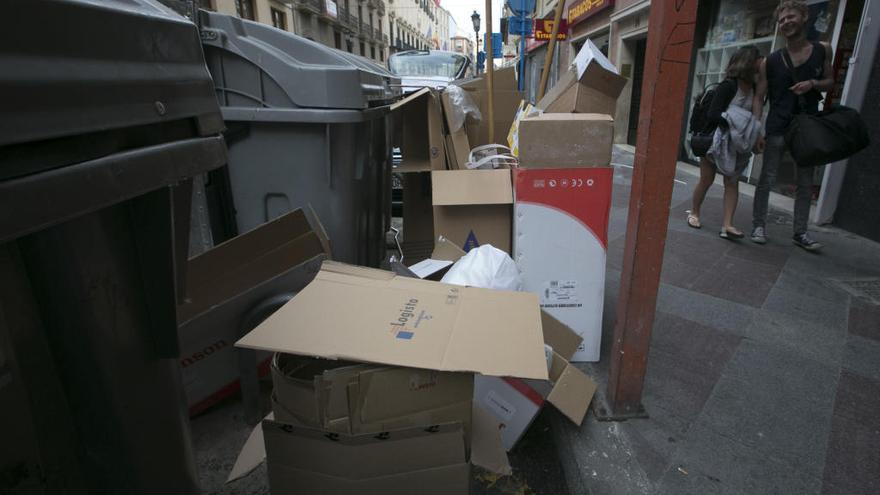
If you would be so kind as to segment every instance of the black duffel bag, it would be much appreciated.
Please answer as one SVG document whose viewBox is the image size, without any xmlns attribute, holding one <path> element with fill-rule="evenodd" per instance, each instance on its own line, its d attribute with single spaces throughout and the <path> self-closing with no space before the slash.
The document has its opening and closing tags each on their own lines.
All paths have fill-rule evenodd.
<svg viewBox="0 0 880 495">
<path fill-rule="evenodd" d="M 844 106 L 832 106 L 812 115 L 802 113 L 795 115 L 785 136 L 785 141 L 792 156 L 799 167 L 812 167 L 835 162 L 849 157 L 868 146 L 870 142 L 868 130 L 859 113 L 854 109 Z"/>
<path fill-rule="evenodd" d="M 785 136 L 785 142 L 798 167 L 813 167 L 832 163 L 847 158 L 870 145 L 870 140 L 867 128 L 859 113 L 854 109 L 840 105 L 830 106 L 815 114 L 807 114 L 804 110 L 804 98 L 802 94 L 798 98 L 800 112 L 793 117 Z M 794 68 L 793 63 L 787 50 L 783 50 L 783 58 L 796 85 L 799 81 Z"/>
</svg>

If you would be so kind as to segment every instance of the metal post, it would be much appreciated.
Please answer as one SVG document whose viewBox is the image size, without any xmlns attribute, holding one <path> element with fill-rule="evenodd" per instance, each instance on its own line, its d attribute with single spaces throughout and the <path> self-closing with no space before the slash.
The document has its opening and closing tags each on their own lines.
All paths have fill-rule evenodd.
<svg viewBox="0 0 880 495">
<path fill-rule="evenodd" d="M 494 62 L 492 46 L 492 0 L 486 0 L 485 4 L 486 12 L 486 32 L 484 40 L 486 47 L 486 66 L 488 97 L 488 139 L 490 144 L 495 143 L 494 126 Z"/>
<path fill-rule="evenodd" d="M 536 95 L 536 102 L 543 98 L 549 78 L 550 69 L 556 46 L 556 40 L 558 33 L 565 2 L 562 0 L 558 0 L 556 7 L 553 26 L 551 32 L 551 37 L 548 46 L 543 69 L 537 94 Z"/>
<path fill-rule="evenodd" d="M 523 93 L 525 89 L 525 58 L 526 52 L 525 48 L 526 44 L 526 35 L 523 31 L 520 35 L 520 68 L 518 84 L 518 90 Z M 524 25 L 526 17 L 524 12 L 519 17 L 521 21 L 520 26 Z"/>
<path fill-rule="evenodd" d="M 623 268 L 610 366 L 610 372 L 607 395 L 611 411 L 608 420 L 644 415 L 641 399 L 661 271 L 671 197 L 681 134 L 681 126 L 668 123 L 681 121 L 683 117 L 695 26 L 698 0 L 651 2 L 648 37 L 638 132 L 628 216 Z"/>
</svg>

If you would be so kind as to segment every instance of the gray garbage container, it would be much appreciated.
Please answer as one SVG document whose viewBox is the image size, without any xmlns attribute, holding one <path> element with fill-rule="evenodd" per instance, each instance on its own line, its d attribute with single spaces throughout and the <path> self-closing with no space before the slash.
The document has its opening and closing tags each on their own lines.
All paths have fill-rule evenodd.
<svg viewBox="0 0 880 495">
<path fill-rule="evenodd" d="M 385 69 L 365 59 L 268 26 L 217 13 L 200 11 L 201 35 L 208 67 L 214 80 L 217 95 L 228 130 L 226 136 L 229 149 L 228 180 L 231 202 L 224 207 L 232 212 L 237 232 L 243 233 L 296 208 L 311 205 L 328 232 L 335 260 L 377 267 L 383 258 L 390 214 L 391 125 L 388 104 L 399 96 L 399 80 Z"/>
<path fill-rule="evenodd" d="M 196 26 L 153 0 L 6 0 L 0 37 L 0 222 L 0 493 L 91 494 L 199 494 L 179 366 L 176 309 L 181 296 L 189 233 L 191 177 L 224 165 L 223 123 L 203 57 Z"/>
</svg>

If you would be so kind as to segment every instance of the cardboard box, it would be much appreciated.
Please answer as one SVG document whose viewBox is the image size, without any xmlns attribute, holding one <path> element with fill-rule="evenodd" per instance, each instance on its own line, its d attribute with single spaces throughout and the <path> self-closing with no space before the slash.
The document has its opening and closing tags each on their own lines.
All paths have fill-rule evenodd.
<svg viewBox="0 0 880 495">
<path fill-rule="evenodd" d="M 454 243 L 463 247 L 465 251 L 484 244 L 490 244 L 510 254 L 511 240 L 512 203 L 513 199 L 510 169 L 491 170 L 435 171 L 431 173 L 434 220 L 435 232 L 441 233 Z"/>
<path fill-rule="evenodd" d="M 466 126 L 467 135 L 471 149 L 481 145 L 504 143 L 506 135 L 513 122 L 520 103 L 523 99 L 523 93 L 518 91 L 515 71 L 513 67 L 495 70 L 493 79 L 494 91 L 494 106 L 495 138 L 491 144 L 488 138 L 488 113 L 487 82 L 485 76 L 471 79 L 456 84 L 462 87 L 471 97 L 480 110 L 483 118 L 479 123 L 468 119 Z"/>
<path fill-rule="evenodd" d="M 600 350 L 605 279 L 608 219 L 611 205 L 613 168 L 583 168 L 576 169 L 515 170 L 515 186 L 516 192 L 514 236 L 514 258 L 521 273 L 523 290 L 540 295 L 541 308 L 575 331 L 584 340 L 571 361 L 599 361 Z"/>
<path fill-rule="evenodd" d="M 371 434 L 359 435 L 330 434 L 326 432 L 265 419 L 262 424 L 265 445 L 270 492 L 275 493 L 314 493 L 409 494 L 417 486 L 419 493 L 444 494 L 468 494 L 470 469 L 461 425 L 440 425 L 429 428 L 422 427 L 384 432 L 379 435 Z"/>
<path fill-rule="evenodd" d="M 402 248 L 405 262 L 410 264 L 429 258 L 434 247 L 434 231 L 432 197 L 431 177 L 429 172 L 421 173 L 401 173 L 403 190 L 403 237 Z"/>
<path fill-rule="evenodd" d="M 617 100 L 628 80 L 621 76 L 616 68 L 591 41 L 587 40 L 569 70 L 562 73 L 556 83 L 537 104 L 538 108 L 548 113 L 596 113 L 615 116 Z"/>
<path fill-rule="evenodd" d="M 441 372 L 430 370 L 340 362 L 289 355 L 276 354 L 273 360 L 272 372 L 274 388 L 272 402 L 274 415 L 279 421 L 294 422 L 310 427 L 348 434 L 373 433 L 402 428 L 452 422 L 460 422 L 469 434 L 471 419 L 471 401 L 473 394 L 473 376 L 468 373 Z"/>
<path fill-rule="evenodd" d="M 609 166 L 611 161 L 613 142 L 614 121 L 609 115 L 597 114 L 546 113 L 525 118 L 520 121 L 519 142 L 519 158 L 521 168 L 576 168 Z"/>
<path fill-rule="evenodd" d="M 447 152 L 448 160 L 448 168 L 452 170 L 465 169 L 468 158 L 471 148 L 467 134 L 464 126 L 454 129 L 453 122 L 451 122 L 451 117 L 453 110 L 451 102 L 448 93 L 444 92 L 441 95 L 441 99 L 446 126 L 446 128 L 449 133 L 446 137 Z"/>
<path fill-rule="evenodd" d="M 538 298 L 534 294 L 463 287 L 398 276 L 390 272 L 327 261 L 312 282 L 287 303 L 235 344 L 247 348 L 301 355 L 445 371 L 475 372 L 496 376 L 547 379 L 548 375 L 544 354 Z"/>
<path fill-rule="evenodd" d="M 186 267 L 186 302 L 178 307 L 180 359 L 183 380 L 191 415 L 197 414 L 238 390 L 239 369 L 233 345 L 245 329 L 240 326 L 246 314 L 259 303 L 274 296 L 297 291 L 309 283 L 330 253 L 330 243 L 321 225 L 310 211 L 298 209 L 215 247 L 189 260 Z M 269 353 L 258 356 L 262 374 L 268 372 Z"/>
<path fill-rule="evenodd" d="M 399 131 L 395 137 L 395 145 L 399 147 L 401 151 L 402 161 L 395 171 L 400 172 L 425 172 L 433 170 L 447 170 L 445 143 L 443 128 L 442 114 L 438 94 L 429 88 L 424 88 L 390 105 L 391 113 L 397 121 L 396 127 Z"/>
<path fill-rule="evenodd" d="M 594 381 L 569 362 L 582 340 L 572 330 L 542 310 L 542 321 L 550 377 L 548 381 L 528 380 L 506 377 L 491 377 L 479 375 L 475 377 L 474 402 L 498 420 L 501 427 L 502 444 L 509 452 L 526 431 L 540 411 L 546 401 L 552 404 L 575 424 L 581 424 L 597 387 Z"/>
</svg>

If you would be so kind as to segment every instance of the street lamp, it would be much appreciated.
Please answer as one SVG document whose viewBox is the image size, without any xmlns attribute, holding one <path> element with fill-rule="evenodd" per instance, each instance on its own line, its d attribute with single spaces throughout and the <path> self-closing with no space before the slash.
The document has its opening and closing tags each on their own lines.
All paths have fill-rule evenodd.
<svg viewBox="0 0 880 495">
<path fill-rule="evenodd" d="M 479 14 L 475 10 L 471 17 L 475 33 L 476 42 L 475 47 L 475 56 L 474 60 L 475 68 L 475 73 L 479 73 L 478 57 L 479 51 L 479 41 L 480 23 L 481 19 Z"/>
</svg>

